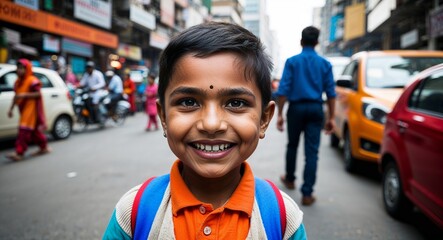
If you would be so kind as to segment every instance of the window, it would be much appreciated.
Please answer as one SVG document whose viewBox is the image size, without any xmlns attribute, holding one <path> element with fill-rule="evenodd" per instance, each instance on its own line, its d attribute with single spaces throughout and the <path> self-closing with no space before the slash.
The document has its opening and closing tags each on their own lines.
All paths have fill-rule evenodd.
<svg viewBox="0 0 443 240">
<path fill-rule="evenodd" d="M 408 83 L 409 79 L 425 69 L 437 64 L 443 63 L 443 58 L 423 57 L 414 57 L 392 56 L 385 57 L 373 57 L 368 59 L 366 74 L 366 86 L 372 88 L 402 88 Z"/>
<path fill-rule="evenodd" d="M 51 82 L 46 75 L 45 75 L 38 73 L 34 73 L 35 76 L 39 79 L 42 84 L 42 88 L 48 88 L 53 87 L 52 83 Z"/>
<path fill-rule="evenodd" d="M 0 90 L 1 92 L 8 91 L 13 91 L 14 84 L 17 78 L 17 75 L 15 71 L 13 72 L 11 72 L 7 73 L 0 78 Z"/>
<path fill-rule="evenodd" d="M 443 70 L 438 71 L 440 72 L 435 73 L 423 80 L 419 85 L 413 92 L 409 101 L 408 106 L 413 109 L 433 114 L 442 115 L 443 117 Z"/>
<path fill-rule="evenodd" d="M 352 87 L 350 88 L 357 90 L 358 86 L 358 61 L 352 61 L 351 63 L 346 66 L 342 74 L 350 77 L 351 85 Z"/>
<path fill-rule="evenodd" d="M 17 78 L 17 75 L 15 71 L 14 71 L 4 74 L 0 79 L 0 92 L 11 91 L 15 90 L 14 89 L 14 84 Z M 48 77 L 40 73 L 34 73 L 35 76 L 40 80 L 42 84 L 42 88 L 49 88 L 53 87 L 52 83 L 51 82 L 48 78 Z"/>
</svg>

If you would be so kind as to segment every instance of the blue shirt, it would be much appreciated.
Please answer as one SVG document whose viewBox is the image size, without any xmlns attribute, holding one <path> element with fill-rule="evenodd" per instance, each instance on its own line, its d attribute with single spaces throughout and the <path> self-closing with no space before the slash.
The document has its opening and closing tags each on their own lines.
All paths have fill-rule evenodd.
<svg viewBox="0 0 443 240">
<path fill-rule="evenodd" d="M 112 93 L 115 93 L 119 94 L 123 93 L 123 84 L 121 78 L 117 75 L 113 75 L 109 83 L 108 88 Z"/>
<path fill-rule="evenodd" d="M 291 102 L 314 101 L 323 102 L 322 93 L 325 92 L 328 99 L 336 97 L 335 88 L 335 83 L 333 79 L 332 66 L 329 61 L 318 55 L 312 47 L 304 47 L 301 53 L 286 60 L 286 61 L 282 77 L 280 81 L 279 87 L 276 93 L 277 96 L 286 96 L 287 100 Z"/>
</svg>

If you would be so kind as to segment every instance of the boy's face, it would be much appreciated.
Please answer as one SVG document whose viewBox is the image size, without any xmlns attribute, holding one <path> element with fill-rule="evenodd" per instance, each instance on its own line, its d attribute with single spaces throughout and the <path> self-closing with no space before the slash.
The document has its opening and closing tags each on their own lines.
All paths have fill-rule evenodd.
<svg viewBox="0 0 443 240">
<path fill-rule="evenodd" d="M 170 148 L 179 159 L 183 161 L 185 167 L 189 167 L 192 171 L 203 177 L 210 178 L 222 177 L 229 173 L 237 173 L 234 169 L 239 168 L 242 162 L 248 159 L 256 148 L 259 138 L 263 138 L 267 127 L 273 115 L 275 106 L 272 101 L 265 109 L 262 109 L 261 94 L 254 79 L 246 79 L 243 66 L 238 60 L 236 55 L 231 53 L 221 53 L 205 58 L 198 58 L 187 55 L 183 57 L 176 63 L 176 67 L 165 93 L 165 108 L 157 105 Z"/>
</svg>

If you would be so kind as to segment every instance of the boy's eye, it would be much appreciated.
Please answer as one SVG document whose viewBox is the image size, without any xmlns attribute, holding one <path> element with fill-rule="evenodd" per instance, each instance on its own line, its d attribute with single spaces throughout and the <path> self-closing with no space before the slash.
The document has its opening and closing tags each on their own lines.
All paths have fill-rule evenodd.
<svg viewBox="0 0 443 240">
<path fill-rule="evenodd" d="M 198 106 L 197 102 L 193 99 L 182 99 L 184 100 L 180 100 L 179 103 L 181 106 L 188 107 L 194 107 Z"/>
<path fill-rule="evenodd" d="M 233 100 L 229 102 L 228 101 L 227 107 L 232 108 L 241 108 L 247 106 L 247 102 L 243 100 L 235 99 Z"/>
</svg>

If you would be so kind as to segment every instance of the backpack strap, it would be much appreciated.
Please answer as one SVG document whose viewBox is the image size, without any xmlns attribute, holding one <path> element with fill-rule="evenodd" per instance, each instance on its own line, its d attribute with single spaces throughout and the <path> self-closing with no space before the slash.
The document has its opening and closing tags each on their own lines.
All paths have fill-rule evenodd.
<svg viewBox="0 0 443 240">
<path fill-rule="evenodd" d="M 159 177 L 153 177 L 144 182 L 138 191 L 134 200 L 133 206 L 131 214 L 131 228 L 133 239 L 147 239 L 153 223 L 155 216 L 164 196 L 164 193 L 169 183 L 170 179 L 169 173 Z"/>
<path fill-rule="evenodd" d="M 133 239 L 147 239 L 153 223 L 155 216 L 163 198 L 166 189 L 170 180 L 169 174 L 158 177 L 152 177 L 144 182 L 138 191 L 134 200 L 131 215 L 131 228 Z M 282 195 L 280 191 L 275 184 L 268 180 L 264 180 L 259 178 L 255 178 L 255 193 L 261 216 L 265 228 L 266 234 L 268 239 L 282 239 L 286 230 L 286 211 Z M 279 217 L 274 213 L 279 212 Z"/>
<path fill-rule="evenodd" d="M 255 189 L 256 197 L 260 212 L 263 224 L 265 228 L 266 234 L 268 239 L 282 239 L 286 231 L 286 211 L 284 203 L 283 198 L 280 191 L 275 184 L 268 180 L 264 180 L 259 178 L 255 178 Z M 280 215 L 275 214 L 277 211 Z"/>
</svg>

